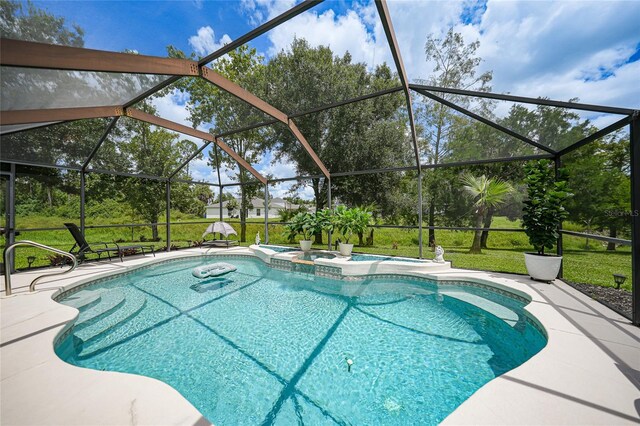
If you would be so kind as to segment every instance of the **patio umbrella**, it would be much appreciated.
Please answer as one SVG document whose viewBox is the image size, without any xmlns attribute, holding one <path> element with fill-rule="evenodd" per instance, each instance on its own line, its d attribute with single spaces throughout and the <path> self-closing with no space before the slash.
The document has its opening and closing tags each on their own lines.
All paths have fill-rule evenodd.
<svg viewBox="0 0 640 426">
<path fill-rule="evenodd" d="M 210 233 L 219 233 L 227 237 L 232 234 L 238 235 L 232 226 L 225 222 L 216 222 L 209 225 L 206 230 L 202 236 L 203 240 L 205 236 Z"/>
</svg>

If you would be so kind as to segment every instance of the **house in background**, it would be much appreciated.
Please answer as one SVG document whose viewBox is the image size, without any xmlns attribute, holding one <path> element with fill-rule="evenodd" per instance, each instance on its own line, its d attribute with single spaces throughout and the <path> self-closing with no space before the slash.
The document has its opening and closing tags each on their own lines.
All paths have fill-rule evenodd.
<svg viewBox="0 0 640 426">
<path fill-rule="evenodd" d="M 268 206 L 269 208 L 268 214 L 269 218 L 277 218 L 280 210 L 284 209 L 289 210 L 297 210 L 300 206 L 300 205 L 289 202 L 281 198 L 274 198 L 269 200 Z M 248 211 L 246 217 L 250 219 L 259 218 L 264 218 L 265 214 L 265 210 L 264 199 L 258 198 L 252 198 Z M 240 214 L 239 207 L 242 199 L 239 197 L 235 199 L 237 207 L 231 210 L 227 208 L 229 201 L 223 201 L 222 206 L 222 219 L 239 218 Z M 220 202 L 206 206 L 206 219 L 220 219 Z M 307 210 L 311 210 L 313 209 L 307 206 Z"/>
</svg>

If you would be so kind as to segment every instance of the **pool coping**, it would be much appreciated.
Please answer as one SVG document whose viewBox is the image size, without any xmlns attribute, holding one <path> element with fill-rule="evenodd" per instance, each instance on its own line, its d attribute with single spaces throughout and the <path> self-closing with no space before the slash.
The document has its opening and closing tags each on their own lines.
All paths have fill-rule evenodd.
<svg viewBox="0 0 640 426">
<path fill-rule="evenodd" d="M 520 295 L 531 301 L 524 309 L 544 327 L 548 337 L 548 345 L 526 363 L 486 384 L 448 416 L 443 424 L 615 424 L 640 422 L 634 403 L 640 396 L 640 356 L 640 329 L 629 325 L 626 319 L 558 281 L 552 285 L 530 281 L 527 277 L 506 274 L 450 269 L 431 273 L 402 271 L 408 275 L 444 282 L 461 280 L 476 282 Z M 104 262 L 83 265 L 69 275 L 42 280 L 38 294 L 24 295 L 29 280 L 43 271 L 34 271 L 12 275 L 16 296 L 0 299 L 1 319 L 0 352 L 2 367 L 0 423 L 5 424 L 209 424 L 199 412 L 175 390 L 165 383 L 148 377 L 78 368 L 65 363 L 53 352 L 53 341 L 67 330 L 78 313 L 76 309 L 56 303 L 52 297 L 67 289 L 120 272 L 126 272 L 169 260 L 208 254 L 255 255 L 247 248 L 238 247 L 230 249 L 192 249 L 158 254 L 157 258 L 137 257 L 120 264 Z"/>
</svg>

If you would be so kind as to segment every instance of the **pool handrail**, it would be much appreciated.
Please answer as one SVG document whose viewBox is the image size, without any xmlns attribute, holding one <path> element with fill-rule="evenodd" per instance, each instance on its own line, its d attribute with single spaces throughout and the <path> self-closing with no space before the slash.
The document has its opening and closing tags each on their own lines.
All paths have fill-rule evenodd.
<svg viewBox="0 0 640 426">
<path fill-rule="evenodd" d="M 45 277 L 64 274 L 71 272 L 77 267 L 77 260 L 75 256 L 67 252 L 39 243 L 28 240 L 22 240 L 13 243 L 5 248 L 3 252 L 3 256 L 5 268 L 5 296 L 11 296 L 12 292 L 11 285 L 11 269 L 9 259 L 10 253 L 18 246 L 32 246 L 53 252 L 71 259 L 73 261 L 70 269 L 60 272 L 49 273 L 40 275 L 31 282 L 29 288 L 29 292 L 34 292 L 37 281 Z"/>
</svg>

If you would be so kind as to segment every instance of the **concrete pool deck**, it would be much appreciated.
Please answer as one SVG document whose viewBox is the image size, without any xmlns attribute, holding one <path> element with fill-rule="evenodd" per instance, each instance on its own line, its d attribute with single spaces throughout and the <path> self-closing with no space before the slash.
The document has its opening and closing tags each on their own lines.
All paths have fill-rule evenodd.
<svg viewBox="0 0 640 426">
<path fill-rule="evenodd" d="M 533 300 L 526 308 L 547 329 L 549 344 L 528 362 L 486 384 L 445 419 L 444 424 L 609 424 L 640 424 L 640 328 L 630 325 L 629 321 L 560 281 L 552 285 L 534 282 L 524 276 L 453 269 L 428 275 L 440 279 L 465 279 L 489 282 L 527 294 Z M 135 424 L 164 425 L 205 425 L 210 423 L 170 385 L 147 377 L 79 368 L 65 363 L 56 356 L 53 349 L 53 340 L 77 314 L 78 310 L 54 302 L 51 297 L 58 289 L 165 259 L 203 254 L 203 248 L 158 254 L 156 258 L 136 256 L 123 262 L 94 262 L 82 265 L 70 274 L 44 279 L 35 294 L 26 294 L 29 282 L 43 270 L 12 274 L 14 297 L 0 299 L 0 425 L 64 424 L 69 425 L 112 425 Z M 205 251 L 228 253 L 251 253 L 247 248 L 238 248 Z"/>
</svg>

